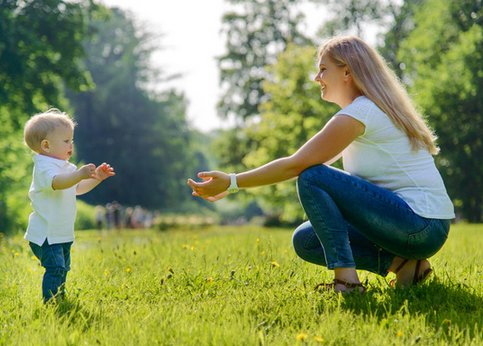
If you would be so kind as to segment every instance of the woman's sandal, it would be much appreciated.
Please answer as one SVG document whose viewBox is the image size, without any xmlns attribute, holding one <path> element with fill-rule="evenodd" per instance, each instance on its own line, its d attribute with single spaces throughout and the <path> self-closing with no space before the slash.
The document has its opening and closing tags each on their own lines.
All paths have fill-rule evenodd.
<svg viewBox="0 0 483 346">
<path fill-rule="evenodd" d="M 362 288 L 357 291 L 353 290 L 353 291 L 342 291 L 338 293 L 350 293 L 354 291 L 360 293 L 360 294 L 364 294 L 366 290 L 365 289 L 362 283 L 348 283 L 342 280 L 338 279 L 334 279 L 332 283 L 322 283 L 317 285 L 314 290 L 317 292 L 322 291 L 331 291 L 335 289 L 335 285 L 339 284 L 343 285 L 348 289 L 352 288 L 357 289 L 358 287 Z"/>
<path fill-rule="evenodd" d="M 412 284 L 415 285 L 419 283 L 423 283 L 433 271 L 431 268 L 426 269 L 423 273 L 420 274 L 419 272 L 421 261 L 422 260 L 417 260 L 416 265 L 415 271 Z M 404 259 L 394 272 L 396 274 L 400 271 L 409 260 L 408 259 Z M 397 279 L 394 279 L 390 281 L 390 287 L 394 289 Z"/>
</svg>

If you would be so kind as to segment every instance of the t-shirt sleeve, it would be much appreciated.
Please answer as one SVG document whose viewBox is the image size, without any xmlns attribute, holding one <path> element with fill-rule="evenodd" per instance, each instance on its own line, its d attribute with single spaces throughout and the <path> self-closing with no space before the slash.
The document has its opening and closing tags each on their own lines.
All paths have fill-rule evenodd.
<svg viewBox="0 0 483 346">
<path fill-rule="evenodd" d="M 366 99 L 361 100 L 357 99 L 355 101 L 346 107 L 340 110 L 336 115 L 342 115 L 342 114 L 350 116 L 364 124 L 366 128 L 366 132 L 369 125 L 369 116 L 373 107 L 375 106 L 370 100 Z"/>
<path fill-rule="evenodd" d="M 57 166 L 44 163 L 35 166 L 36 171 L 35 176 L 36 182 L 41 189 L 46 190 L 53 190 L 52 185 L 53 177 L 61 173 Z"/>
</svg>

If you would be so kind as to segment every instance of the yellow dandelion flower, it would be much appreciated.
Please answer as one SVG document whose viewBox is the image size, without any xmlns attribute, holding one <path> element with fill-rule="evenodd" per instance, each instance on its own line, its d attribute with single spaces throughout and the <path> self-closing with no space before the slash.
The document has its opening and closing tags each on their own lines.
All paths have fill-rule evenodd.
<svg viewBox="0 0 483 346">
<path fill-rule="evenodd" d="M 185 244 L 184 243 L 182 247 L 186 249 L 189 248 L 189 245 Z"/>
<path fill-rule="evenodd" d="M 126 268 L 126 272 L 128 273 L 132 270 L 130 268 Z"/>
<path fill-rule="evenodd" d="M 29 267 L 27 271 L 30 272 L 31 272 L 31 269 Z"/>
<path fill-rule="evenodd" d="M 300 333 L 296 335 L 296 339 L 299 341 L 305 341 L 307 339 L 308 335 L 305 333 Z"/>
<path fill-rule="evenodd" d="M 101 257 L 101 255 L 98 255 L 99 260 Z"/>
<path fill-rule="evenodd" d="M 448 319 L 446 319 L 445 322 L 446 323 L 449 325 L 450 323 L 451 325 L 451 321 Z"/>
<path fill-rule="evenodd" d="M 36 256 L 32 256 L 31 258 L 32 260 L 36 260 L 38 258 Z"/>
<path fill-rule="evenodd" d="M 17 252 L 16 251 L 15 256 L 21 255 Z"/>
<path fill-rule="evenodd" d="M 192 245 L 191 250 L 194 250 L 196 248 L 193 246 Z"/>
<path fill-rule="evenodd" d="M 171 266 L 167 268 L 168 271 L 174 274 L 174 271 L 172 267 Z"/>
<path fill-rule="evenodd" d="M 262 251 L 261 254 L 265 254 L 265 251 Z"/>
<path fill-rule="evenodd" d="M 74 248 L 71 248 L 71 252 L 74 252 Z"/>
<path fill-rule="evenodd" d="M 208 277 L 210 278 L 206 279 L 207 282 L 212 282 L 213 281 L 212 277 Z"/>
<path fill-rule="evenodd" d="M 403 335 L 403 331 L 399 330 L 399 332 L 398 330 L 396 334 L 398 337 L 402 337 Z"/>
<path fill-rule="evenodd" d="M 286 253 L 289 251 L 285 250 L 283 251 Z"/>
<path fill-rule="evenodd" d="M 314 340 L 319 343 L 322 343 L 324 340 L 325 339 L 320 337 L 314 336 Z"/>
<path fill-rule="evenodd" d="M 272 266 L 277 267 L 281 266 L 277 263 L 278 262 L 273 261 L 271 262 L 270 262 Z"/>
<path fill-rule="evenodd" d="M 257 240 L 255 241 L 259 242 L 261 240 L 257 238 Z"/>
<path fill-rule="evenodd" d="M 99 242 L 101 242 L 101 237 L 98 237 L 97 240 Z"/>
<path fill-rule="evenodd" d="M 105 275 L 108 275 L 108 271 L 106 269 L 104 272 Z"/>
<path fill-rule="evenodd" d="M 222 287 L 222 283 L 220 282 L 219 281 L 219 286 Z"/>
</svg>

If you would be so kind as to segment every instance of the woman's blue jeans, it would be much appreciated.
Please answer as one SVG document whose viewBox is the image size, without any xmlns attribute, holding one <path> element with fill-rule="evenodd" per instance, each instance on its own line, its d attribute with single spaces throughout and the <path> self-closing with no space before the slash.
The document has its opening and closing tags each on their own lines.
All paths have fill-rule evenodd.
<svg viewBox="0 0 483 346">
<path fill-rule="evenodd" d="M 309 220 L 298 227 L 293 234 L 293 243 L 296 253 L 306 261 L 327 267 L 328 269 L 353 267 L 385 276 L 395 256 L 407 259 L 426 259 L 435 254 L 444 244 L 448 236 L 450 220 L 430 219 L 422 217 L 414 213 L 407 203 L 394 193 L 348 173 L 326 165 L 318 165 L 307 169 L 299 175 L 297 185 L 300 201 Z"/>
<path fill-rule="evenodd" d="M 30 242 L 30 246 L 35 255 L 40 261 L 45 270 L 42 283 L 42 293 L 44 302 L 46 302 L 58 294 L 63 296 L 64 292 L 64 287 L 67 274 L 70 269 L 71 257 L 71 247 L 73 242 L 54 244 L 50 245 L 46 239 L 42 246 L 38 246 L 37 244 Z"/>
</svg>

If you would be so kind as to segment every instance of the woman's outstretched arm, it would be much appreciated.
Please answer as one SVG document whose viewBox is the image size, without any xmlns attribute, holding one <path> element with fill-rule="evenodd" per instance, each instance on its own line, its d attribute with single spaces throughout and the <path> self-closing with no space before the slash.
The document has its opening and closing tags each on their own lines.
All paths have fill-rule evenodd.
<svg viewBox="0 0 483 346">
<path fill-rule="evenodd" d="M 347 115 L 340 114 L 332 118 L 323 129 L 303 145 L 297 152 L 290 156 L 274 160 L 258 168 L 242 173 L 237 174 L 237 183 L 240 189 L 269 185 L 282 182 L 296 178 L 303 171 L 312 166 L 329 162 L 336 157 L 354 140 L 359 136 L 364 133 L 365 127 L 361 122 Z M 230 184 L 230 178 L 228 174 L 217 171 L 201 172 L 197 176 L 203 179 L 203 182 L 196 182 L 188 178 L 188 184 L 192 187 L 194 196 L 198 196 L 210 201 L 215 201 L 224 197 L 228 194 L 226 190 Z"/>
</svg>

